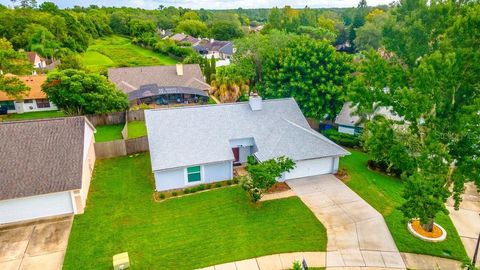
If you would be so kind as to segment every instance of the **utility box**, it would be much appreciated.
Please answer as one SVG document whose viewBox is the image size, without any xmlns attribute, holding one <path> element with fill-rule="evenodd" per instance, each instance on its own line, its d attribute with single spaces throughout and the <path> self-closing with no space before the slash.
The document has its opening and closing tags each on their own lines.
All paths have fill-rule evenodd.
<svg viewBox="0 0 480 270">
<path fill-rule="evenodd" d="M 128 252 L 124 252 L 124 253 L 117 254 L 113 256 L 113 266 L 114 270 L 121 270 L 128 269 L 130 265 L 129 260 Z"/>
</svg>

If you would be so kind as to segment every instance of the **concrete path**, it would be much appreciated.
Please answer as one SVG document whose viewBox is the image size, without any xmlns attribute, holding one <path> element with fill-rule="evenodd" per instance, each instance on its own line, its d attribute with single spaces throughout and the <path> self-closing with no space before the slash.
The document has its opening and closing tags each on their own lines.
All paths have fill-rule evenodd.
<svg viewBox="0 0 480 270">
<path fill-rule="evenodd" d="M 58 270 L 62 269 L 63 262 L 73 219 L 73 216 L 62 218 L 58 218 L 33 222 L 4 226 L 0 226 L 0 269 L 5 270 L 32 270 L 36 269 L 53 270 Z"/>
<path fill-rule="evenodd" d="M 467 183 L 465 192 L 462 197 L 463 200 L 460 205 L 460 209 L 457 211 L 453 209 L 454 201 L 450 197 L 446 204 L 449 211 L 449 215 L 457 230 L 468 254 L 472 260 L 476 242 L 480 233 L 480 195 L 477 191 L 475 185 L 472 183 Z M 479 258 L 476 263 L 480 263 Z"/>
<path fill-rule="evenodd" d="M 287 253 L 271 255 L 250 259 L 207 267 L 198 270 L 277 270 L 292 269 L 293 263 L 295 261 L 301 262 L 304 258 L 308 263 L 309 267 L 325 267 L 325 252 L 298 252 L 294 253 Z"/>
<path fill-rule="evenodd" d="M 328 238 L 326 262 L 326 267 L 372 267 L 405 269 L 405 265 L 385 222 L 383 216 L 337 178 L 332 175 L 322 175 L 286 181 L 288 185 L 313 212 L 326 228 Z"/>
<path fill-rule="evenodd" d="M 426 255 L 419 254 L 405 253 L 400 253 L 408 269 L 425 270 L 431 270 L 435 269 L 444 270 L 454 270 L 459 269 L 457 270 L 463 269 L 461 262 L 454 260 L 438 257 Z"/>
</svg>

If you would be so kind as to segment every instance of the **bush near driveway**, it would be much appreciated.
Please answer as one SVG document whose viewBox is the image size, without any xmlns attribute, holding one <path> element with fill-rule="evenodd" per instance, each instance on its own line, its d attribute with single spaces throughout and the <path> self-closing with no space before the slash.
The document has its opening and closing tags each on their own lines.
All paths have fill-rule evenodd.
<svg viewBox="0 0 480 270">
<path fill-rule="evenodd" d="M 439 214 L 435 221 L 439 224 L 446 230 L 448 235 L 445 241 L 437 243 L 426 242 L 416 238 L 409 232 L 406 225 L 407 221 L 398 207 L 404 202 L 401 196 L 404 185 L 402 181 L 398 178 L 387 176 L 378 172 L 369 170 L 367 164 L 369 159 L 368 154 L 354 150 L 349 150 L 352 154 L 341 159 L 340 167 L 347 170 L 349 176 L 346 180 L 346 184 L 383 215 L 398 248 L 402 252 L 406 252 L 430 255 L 454 259 L 462 261 L 467 259 L 467 255 L 464 247 L 455 228 L 448 215 L 443 214 Z"/>
<path fill-rule="evenodd" d="M 271 254 L 298 251 L 325 251 L 327 239 L 325 229 L 312 213 L 297 197 L 263 202 L 258 205 L 250 203 L 246 193 L 239 187 L 229 187 L 196 194 L 159 203 L 153 202 L 153 180 L 148 152 L 131 157 L 123 157 L 97 161 L 88 199 L 85 214 L 76 216 L 73 225 L 63 269 L 112 269 L 112 255 L 123 252 L 129 252 L 132 268 L 139 269 L 192 269 Z"/>
</svg>

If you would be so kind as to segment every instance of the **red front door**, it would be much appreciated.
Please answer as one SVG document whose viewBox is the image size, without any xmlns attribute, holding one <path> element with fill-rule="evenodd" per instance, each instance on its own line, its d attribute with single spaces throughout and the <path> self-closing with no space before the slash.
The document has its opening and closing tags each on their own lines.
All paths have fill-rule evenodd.
<svg viewBox="0 0 480 270">
<path fill-rule="evenodd" d="M 239 147 L 234 147 L 236 148 L 232 148 L 232 151 L 234 155 L 234 163 L 238 163 L 239 161 Z"/>
</svg>

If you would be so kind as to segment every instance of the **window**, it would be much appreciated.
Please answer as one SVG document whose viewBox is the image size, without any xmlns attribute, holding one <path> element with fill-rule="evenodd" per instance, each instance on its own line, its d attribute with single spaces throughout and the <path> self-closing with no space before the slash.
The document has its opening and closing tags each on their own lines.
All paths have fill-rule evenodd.
<svg viewBox="0 0 480 270">
<path fill-rule="evenodd" d="M 48 108 L 50 107 L 50 103 L 48 99 L 38 99 L 36 100 L 37 106 L 37 108 Z"/>
<path fill-rule="evenodd" d="M 24 100 L 24 103 L 28 104 L 33 103 L 33 100 Z"/>
<path fill-rule="evenodd" d="M 199 166 L 194 166 L 196 167 L 191 167 L 187 168 L 187 179 L 189 183 L 192 182 L 196 182 L 201 181 L 201 167 Z"/>
</svg>

